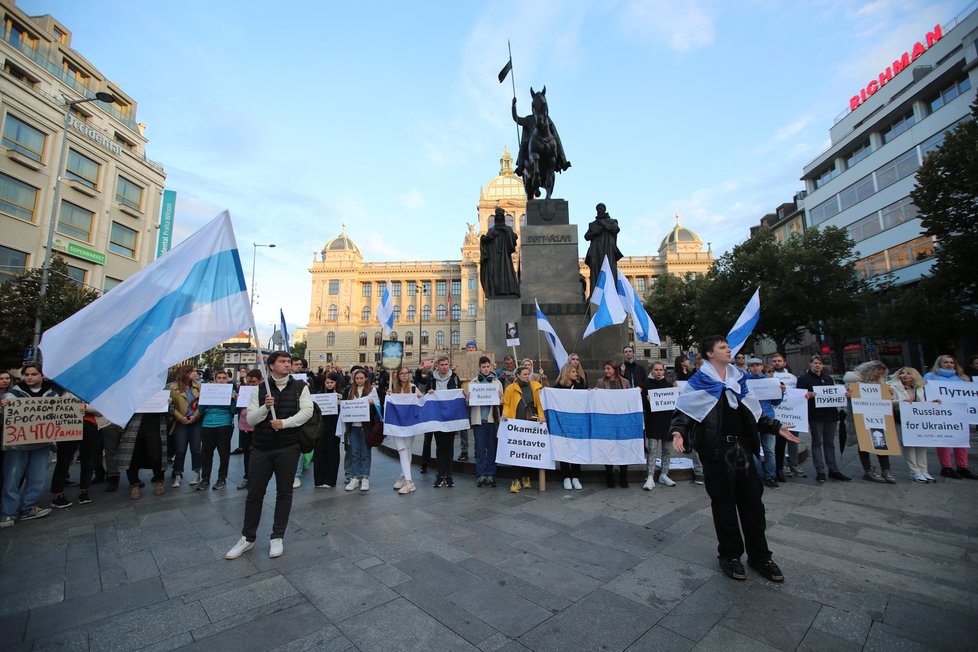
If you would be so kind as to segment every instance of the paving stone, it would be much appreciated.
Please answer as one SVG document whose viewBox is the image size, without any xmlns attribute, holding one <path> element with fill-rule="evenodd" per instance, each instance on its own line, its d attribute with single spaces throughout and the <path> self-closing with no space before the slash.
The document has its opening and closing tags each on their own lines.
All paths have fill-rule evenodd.
<svg viewBox="0 0 978 652">
<path fill-rule="evenodd" d="M 900 595 L 892 595 L 889 600 L 882 622 L 890 627 L 908 630 L 908 636 L 915 638 L 922 637 L 927 640 L 938 642 L 947 642 L 950 646 L 957 647 L 978 640 L 978 622 L 974 617 L 976 612 L 972 609 L 949 611 L 946 607 L 942 608 L 934 605 L 915 601 Z"/>
<path fill-rule="evenodd" d="M 627 652 L 640 652 L 644 651 L 657 652 L 687 652 L 694 647 L 695 642 L 658 625 L 651 629 L 634 643 L 627 648 Z"/>
<path fill-rule="evenodd" d="M 828 605 L 823 605 L 812 624 L 812 628 L 849 642 L 855 643 L 860 646 L 864 643 L 872 623 L 871 619 L 863 614 L 853 613 Z"/>
<path fill-rule="evenodd" d="M 206 627 L 193 631 L 195 643 L 184 648 L 189 651 L 198 650 L 209 652 L 216 650 L 240 650 L 257 649 L 268 650 L 304 637 L 308 632 L 320 630 L 330 624 L 327 618 L 311 605 L 304 601 L 258 617 L 251 618 L 235 626 L 213 633 L 213 628 Z M 283 603 L 294 600 L 294 596 Z"/>
<path fill-rule="evenodd" d="M 503 634 L 499 632 L 495 632 L 492 636 L 478 643 L 478 648 L 484 652 L 495 652 L 509 644 L 511 640 Z"/>
<path fill-rule="evenodd" d="M 748 582 L 736 582 L 717 572 L 674 608 L 660 621 L 659 625 L 694 641 L 699 641 L 711 631 L 719 620 L 733 605 L 743 601 L 745 592 L 750 588 Z"/>
<path fill-rule="evenodd" d="M 275 576 L 244 586 L 237 587 L 220 594 L 201 600 L 200 604 L 206 612 L 210 622 L 216 622 L 242 611 L 257 608 L 297 594 L 297 589 L 282 576 Z"/>
<path fill-rule="evenodd" d="M 99 562 L 96 558 L 90 559 L 79 559 L 67 565 L 64 576 L 64 599 L 69 599 L 85 595 L 90 595 L 98 592 L 108 587 L 102 585 L 102 575 Z M 122 570 L 120 565 L 117 570 Z M 115 585 L 125 584 L 120 582 Z"/>
<path fill-rule="evenodd" d="M 554 529 L 537 524 L 525 519 L 519 518 L 509 515 L 504 514 L 480 522 L 485 526 L 492 528 L 500 532 L 516 537 L 520 540 L 535 540 L 546 539 L 557 533 Z"/>
<path fill-rule="evenodd" d="M 310 651 L 325 652 L 339 652 L 352 648 L 353 644 L 340 631 L 335 625 L 329 625 L 318 630 L 275 648 L 272 652 L 306 652 Z"/>
<path fill-rule="evenodd" d="M 436 652 L 442 651 L 449 652 L 473 651 L 478 649 L 434 618 L 403 598 L 399 598 L 338 623 L 339 628 L 361 652 L 384 652 L 401 647 Z"/>
<path fill-rule="evenodd" d="M 551 612 L 541 608 L 507 589 L 492 584 L 480 584 L 466 587 L 447 595 L 448 600 L 472 614 L 495 629 L 514 639 L 552 616 Z"/>
<path fill-rule="evenodd" d="M 200 604 L 187 605 L 180 600 L 171 600 L 147 608 L 128 612 L 98 623 L 98 628 L 91 632 L 89 638 L 93 650 L 107 651 L 116 650 L 124 651 L 136 649 L 150 642 L 169 637 L 176 632 L 183 632 L 189 634 L 190 629 L 208 623 L 208 618 Z"/>
<path fill-rule="evenodd" d="M 460 566 L 432 553 L 421 553 L 395 564 L 396 567 L 414 580 L 432 589 L 436 589 L 443 595 L 478 582 L 478 577 Z"/>
<path fill-rule="evenodd" d="M 465 568 L 481 577 L 509 590 L 515 592 L 522 597 L 552 612 L 556 613 L 570 606 L 571 601 L 537 585 L 528 582 L 498 567 L 487 563 L 480 559 L 470 559 L 461 563 Z"/>
<path fill-rule="evenodd" d="M 823 631 L 814 628 L 809 630 L 805 637 L 797 648 L 798 652 L 858 652 L 862 650 L 862 645 L 833 635 Z"/>
<path fill-rule="evenodd" d="M 151 544 L 151 550 L 157 566 L 161 573 L 168 573 L 185 568 L 213 563 L 221 558 L 197 537 L 187 537 L 182 539 L 159 541 Z"/>
<path fill-rule="evenodd" d="M 598 516 L 582 524 L 571 532 L 575 537 L 587 541 L 618 549 L 643 558 L 647 558 L 676 539 L 674 536 L 665 534 L 650 525 L 639 525 L 620 521 L 616 519 L 604 516 Z"/>
<path fill-rule="evenodd" d="M 498 567 L 526 581 L 541 587 L 546 587 L 549 591 L 574 602 L 601 586 L 601 582 L 588 576 L 532 554 L 524 553 L 498 564 Z"/>
<path fill-rule="evenodd" d="M 26 608 L 6 615 L 0 616 L 0 649 L 6 650 L 15 644 L 23 641 L 29 612 Z"/>
<path fill-rule="evenodd" d="M 604 582 L 610 581 L 620 573 L 638 564 L 641 558 L 614 548 L 582 540 L 570 535 L 560 534 L 538 541 L 520 541 L 513 543 L 515 547 Z"/>
<path fill-rule="evenodd" d="M 226 563 L 218 562 L 213 564 L 184 569 L 161 575 L 161 579 L 169 597 L 183 596 L 186 602 L 199 600 L 210 595 L 215 595 L 234 586 L 241 586 L 265 577 L 274 576 L 272 572 L 260 573 L 246 557 L 235 560 L 225 560 Z"/>
<path fill-rule="evenodd" d="M 393 587 L 397 585 L 410 580 L 410 576 L 402 572 L 395 567 L 385 563 L 369 567 L 365 570 L 369 575 L 389 587 Z"/>
<path fill-rule="evenodd" d="M 21 585 L 21 590 L 0 596 L 0 616 L 6 616 L 29 610 L 33 608 L 62 602 L 65 597 L 65 580 L 52 582 L 29 582 Z"/>
<path fill-rule="evenodd" d="M 811 626 L 820 608 L 819 604 L 798 598 L 788 599 L 777 585 L 761 585 L 750 581 L 752 585 L 744 595 L 742 600 L 734 604 L 719 623 L 726 628 L 765 642 L 780 649 L 792 649 L 798 646 Z M 779 623 L 777 627 L 767 626 L 771 621 Z"/>
<path fill-rule="evenodd" d="M 714 575 L 713 571 L 681 561 L 667 555 L 657 555 L 627 570 L 606 584 L 604 589 L 664 612 L 670 611 Z"/>
<path fill-rule="evenodd" d="M 497 633 L 495 629 L 481 620 L 477 615 L 453 603 L 439 592 L 432 590 L 427 586 L 415 581 L 408 581 L 396 587 L 397 592 L 404 598 L 474 645 L 483 641 Z"/>
<path fill-rule="evenodd" d="M 891 652 L 895 650 L 902 652 L 921 652 L 930 651 L 936 649 L 954 650 L 961 649 L 960 642 L 956 641 L 947 645 L 941 645 L 942 640 L 927 639 L 915 635 L 907 630 L 878 622 L 874 622 L 867 637 L 866 643 L 862 648 L 864 652 Z"/>
<path fill-rule="evenodd" d="M 286 576 L 295 588 L 335 623 L 390 601 L 398 597 L 396 593 L 345 559 L 336 559 L 291 572 Z"/>
<path fill-rule="evenodd" d="M 696 652 L 773 652 L 779 649 L 768 645 L 762 642 L 721 626 L 717 625 L 710 630 L 692 649 Z"/>
<path fill-rule="evenodd" d="M 136 581 L 160 575 L 160 571 L 157 565 L 153 553 L 149 550 L 141 550 L 139 551 L 121 555 L 120 559 L 122 567 L 129 581 Z"/>
</svg>

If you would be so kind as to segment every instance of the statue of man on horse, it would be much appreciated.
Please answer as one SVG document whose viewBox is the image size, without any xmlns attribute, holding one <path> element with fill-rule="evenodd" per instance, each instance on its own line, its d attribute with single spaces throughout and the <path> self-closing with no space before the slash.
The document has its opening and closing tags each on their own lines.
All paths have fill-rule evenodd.
<svg viewBox="0 0 978 652">
<path fill-rule="evenodd" d="M 560 138 L 555 126 L 550 120 L 545 85 L 540 92 L 536 92 L 530 87 L 532 114 L 522 117 L 517 114 L 515 96 L 512 105 L 512 114 L 514 121 L 522 127 L 520 147 L 516 163 L 515 173 L 523 178 L 525 191 L 528 200 L 539 197 L 541 189 L 545 190 L 547 200 L 552 195 L 556 173 L 566 171 L 571 165 L 565 155 Z"/>
</svg>

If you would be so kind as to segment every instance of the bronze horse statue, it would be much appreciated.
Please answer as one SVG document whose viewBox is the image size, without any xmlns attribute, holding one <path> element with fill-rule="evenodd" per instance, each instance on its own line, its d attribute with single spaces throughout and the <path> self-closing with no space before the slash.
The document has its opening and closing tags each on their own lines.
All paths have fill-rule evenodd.
<svg viewBox="0 0 978 652">
<path fill-rule="evenodd" d="M 532 103 L 532 114 L 521 118 L 516 114 L 516 99 L 513 100 L 513 119 L 523 127 L 520 149 L 517 162 L 516 173 L 522 176 L 526 195 L 528 200 L 539 197 L 541 188 L 546 191 L 546 199 L 551 198 L 555 181 L 556 173 L 568 169 L 571 165 L 566 158 L 559 135 L 549 116 L 549 109 L 546 97 L 546 86 L 539 93 L 530 88 Z"/>
</svg>

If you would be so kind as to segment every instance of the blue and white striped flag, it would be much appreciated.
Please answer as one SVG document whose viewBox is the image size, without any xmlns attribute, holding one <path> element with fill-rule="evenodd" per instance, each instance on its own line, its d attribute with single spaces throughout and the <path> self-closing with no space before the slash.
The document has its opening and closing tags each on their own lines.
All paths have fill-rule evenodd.
<svg viewBox="0 0 978 652">
<path fill-rule="evenodd" d="M 548 343 L 559 372 L 567 362 L 569 356 L 563 346 L 556 332 L 551 324 L 540 308 L 537 300 L 535 300 L 537 322 L 538 330 L 543 333 Z"/>
<path fill-rule="evenodd" d="M 584 332 L 582 338 L 586 338 L 594 332 L 602 328 L 616 324 L 622 324 L 626 318 L 626 314 L 615 286 L 615 282 L 611 272 L 607 255 L 603 261 L 596 285 L 592 293 L 591 303 L 596 303 L 598 307 L 591 320 Z"/>
<path fill-rule="evenodd" d="M 617 289 L 624 308 L 631 318 L 636 337 L 639 341 L 652 343 L 656 345 L 660 345 L 660 339 L 656 328 L 640 299 L 627 279 L 622 273 L 621 269 L 618 269 Z"/>
<path fill-rule="evenodd" d="M 643 408 L 639 389 L 616 390 L 596 389 L 586 391 L 565 389 L 543 388 L 541 398 L 553 444 L 553 456 L 555 460 L 579 464 L 640 464 L 645 462 Z"/>
<path fill-rule="evenodd" d="M 125 425 L 139 406 L 165 385 L 168 368 L 198 354 L 251 327 L 254 322 L 229 214 L 226 210 L 179 245 L 76 314 L 45 332 L 41 344 L 46 375 L 96 408 L 114 424 Z"/>
<path fill-rule="evenodd" d="M 757 324 L 760 316 L 759 287 L 749 301 L 727 336 L 727 341 L 731 349 L 731 356 L 736 355 L 743 346 Z"/>
<path fill-rule="evenodd" d="M 388 278 L 382 298 L 381 302 L 377 308 L 376 315 L 382 327 L 382 333 L 385 338 L 393 330 L 394 320 L 394 308 L 391 290 L 391 283 Z"/>
<path fill-rule="evenodd" d="M 290 339 L 283 311 L 280 307 L 280 328 L 283 340 L 284 350 L 291 356 Z"/>
<path fill-rule="evenodd" d="M 469 429 L 469 409 L 461 389 L 454 390 L 440 390 L 418 397 L 412 393 L 387 393 L 384 414 L 384 435 L 396 437 L 407 437 L 430 432 L 451 432 Z"/>
</svg>

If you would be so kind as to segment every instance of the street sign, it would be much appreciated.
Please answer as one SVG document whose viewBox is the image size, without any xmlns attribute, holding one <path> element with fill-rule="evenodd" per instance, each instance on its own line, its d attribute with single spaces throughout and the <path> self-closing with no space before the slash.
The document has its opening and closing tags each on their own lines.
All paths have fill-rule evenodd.
<svg viewBox="0 0 978 652">
<path fill-rule="evenodd" d="M 255 364 L 256 360 L 256 352 L 240 352 L 240 364 Z"/>
<path fill-rule="evenodd" d="M 240 364 L 241 352 L 229 352 L 225 353 L 224 360 L 225 364 Z"/>
</svg>

